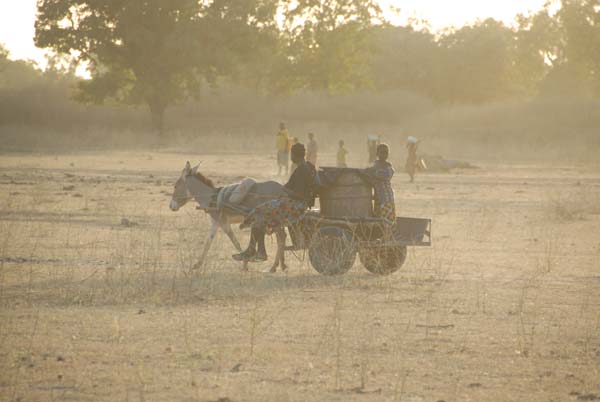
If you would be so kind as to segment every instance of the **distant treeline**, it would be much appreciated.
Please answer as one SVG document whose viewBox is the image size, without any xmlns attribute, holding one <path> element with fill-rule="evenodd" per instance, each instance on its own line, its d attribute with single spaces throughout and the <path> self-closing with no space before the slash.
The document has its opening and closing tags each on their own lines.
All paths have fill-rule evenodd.
<svg viewBox="0 0 600 402">
<path fill-rule="evenodd" d="M 97 47 L 86 60 L 68 59 L 72 64 L 66 67 L 57 56 L 43 73 L 27 62 L 7 60 L 7 53 L 0 48 L 0 133 L 4 147 L 51 146 L 96 146 L 153 144 L 157 124 L 166 129 L 161 142 L 193 141 L 216 144 L 227 139 L 229 145 L 253 149 L 268 147 L 278 121 L 284 120 L 301 135 L 316 130 L 325 144 L 334 142 L 343 135 L 360 145 L 365 134 L 376 133 L 395 138 L 410 134 L 431 138 L 432 148 L 444 149 L 458 143 L 489 146 L 491 151 L 499 144 L 523 144 L 564 153 L 569 148 L 572 155 L 599 150 L 600 107 L 597 98 L 600 86 L 600 0 L 564 0 L 556 11 L 547 7 L 533 15 L 518 17 L 513 28 L 491 19 L 460 28 L 435 33 L 412 26 L 392 26 L 382 21 L 370 2 L 357 2 L 368 7 L 354 10 L 355 23 L 336 25 L 335 10 L 315 10 L 307 0 L 302 10 L 287 10 L 289 18 L 326 15 L 331 21 L 307 18 L 312 24 L 283 28 L 267 24 L 266 10 L 249 7 L 232 10 L 226 7 L 228 0 L 220 0 L 217 10 L 206 10 L 202 17 L 215 27 L 225 26 L 228 40 L 217 55 L 213 49 L 202 54 L 212 60 L 182 58 L 180 63 L 142 52 L 147 59 L 131 60 L 124 50 L 130 38 L 152 39 L 152 31 L 138 31 L 129 24 L 127 31 L 119 32 L 119 23 L 135 21 L 136 12 L 149 12 L 131 5 L 129 21 L 114 20 L 111 14 L 101 14 L 114 29 L 108 33 L 97 27 L 99 16 L 91 20 L 95 25 L 84 30 L 87 13 L 79 16 L 78 26 L 69 27 L 60 20 L 78 9 L 57 6 L 60 2 L 41 2 L 40 19 L 36 25 L 36 43 L 64 55 L 86 41 L 77 36 L 77 27 L 88 36 L 91 29 L 98 29 Z M 207 34 L 191 15 L 182 29 L 162 30 L 160 38 L 180 39 Z M 82 80 L 73 74 L 79 61 L 89 62 L 93 80 Z M 155 23 L 171 22 L 174 28 L 182 17 L 171 9 L 164 16 L 157 11 Z M 254 24 L 246 15 L 259 12 L 264 23 Z M 254 38 L 249 49 L 235 34 Z M 148 119 L 139 105 L 149 106 L 154 119 Z M 170 77 L 175 84 L 155 84 Z M 154 7 L 161 2 L 149 1 L 142 7 Z M 215 34 L 213 48 L 224 38 Z M 172 58 L 183 57 L 180 47 Z M 244 4 L 259 4 L 253 0 L 244 0 Z M 169 68 L 182 70 L 173 75 Z M 144 74 L 153 78 L 142 82 Z"/>
</svg>

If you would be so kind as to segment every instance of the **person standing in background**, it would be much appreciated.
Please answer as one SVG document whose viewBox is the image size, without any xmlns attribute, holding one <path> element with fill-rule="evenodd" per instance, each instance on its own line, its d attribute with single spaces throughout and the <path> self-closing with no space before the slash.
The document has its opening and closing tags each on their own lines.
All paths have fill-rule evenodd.
<svg viewBox="0 0 600 402">
<path fill-rule="evenodd" d="M 289 136 L 288 132 L 284 123 L 282 122 L 279 127 L 279 131 L 276 136 L 277 163 L 278 165 L 278 175 L 281 175 L 282 171 L 282 167 L 285 167 L 285 171 L 286 177 L 288 174 L 289 148 Z"/>
<path fill-rule="evenodd" d="M 313 166 L 317 167 L 317 160 L 318 146 L 316 141 L 314 138 L 314 133 L 310 132 L 308 135 L 309 140 L 307 144 L 307 153 L 306 160 L 310 162 Z"/>
<path fill-rule="evenodd" d="M 386 224 L 393 225 L 396 221 L 394 191 L 391 184 L 391 180 L 395 172 L 393 166 L 388 160 L 390 151 L 387 144 L 379 144 L 376 150 L 377 160 L 374 161 L 372 167 L 366 169 L 373 181 L 374 193 L 374 205 L 375 215 L 381 217 Z"/>
<path fill-rule="evenodd" d="M 410 178 L 410 182 L 413 183 L 416 169 L 417 165 L 417 151 L 419 140 L 413 136 L 408 136 L 407 141 L 406 147 L 408 152 L 405 169 L 408 174 Z"/>
<path fill-rule="evenodd" d="M 347 167 L 346 160 L 346 156 L 348 153 L 344 146 L 345 144 L 343 140 L 340 140 L 338 144 L 339 146 L 337 153 L 337 167 L 339 167 L 343 168 Z"/>
</svg>

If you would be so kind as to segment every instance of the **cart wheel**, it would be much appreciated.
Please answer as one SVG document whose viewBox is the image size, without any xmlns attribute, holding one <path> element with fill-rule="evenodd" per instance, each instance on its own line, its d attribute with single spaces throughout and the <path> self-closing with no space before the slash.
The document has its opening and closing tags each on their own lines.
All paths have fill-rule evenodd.
<svg viewBox="0 0 600 402">
<path fill-rule="evenodd" d="M 356 258 L 356 246 L 352 235 L 349 231 L 336 227 L 320 227 L 313 237 L 308 252 L 310 261 L 315 270 L 324 275 L 342 275 L 352 268 Z"/>
<path fill-rule="evenodd" d="M 407 254 L 407 250 L 406 246 L 397 246 L 393 247 L 369 248 L 361 249 L 359 252 L 360 261 L 369 272 L 378 275 L 389 275 L 397 271 L 402 266 L 406 259 Z"/>
</svg>

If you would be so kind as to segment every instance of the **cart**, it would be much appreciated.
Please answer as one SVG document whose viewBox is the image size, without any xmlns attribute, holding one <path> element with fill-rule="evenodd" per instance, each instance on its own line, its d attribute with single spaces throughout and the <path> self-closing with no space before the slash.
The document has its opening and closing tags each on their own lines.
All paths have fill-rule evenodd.
<svg viewBox="0 0 600 402">
<path fill-rule="evenodd" d="M 352 268 L 358 255 L 363 266 L 370 272 L 377 275 L 389 275 L 401 268 L 407 258 L 407 248 L 413 246 L 431 246 L 431 219 L 398 217 L 393 225 L 386 224 L 383 219 L 375 216 L 373 205 L 374 194 L 371 180 L 362 169 L 321 167 L 317 177 L 320 210 L 308 212 L 295 227 L 288 228 L 292 242 L 290 249 L 307 249 L 310 262 L 314 269 L 323 275 L 342 275 Z"/>
<path fill-rule="evenodd" d="M 431 220 L 418 218 L 398 217 L 392 226 L 385 224 L 382 219 L 369 217 L 361 218 L 335 218 L 323 216 L 318 211 L 312 211 L 307 213 L 301 221 L 293 227 L 288 228 L 292 243 L 286 250 L 308 250 L 308 256 L 311 264 L 316 271 L 324 275 L 342 275 L 352 268 L 358 255 L 363 266 L 370 272 L 377 275 L 389 275 L 397 271 L 404 264 L 407 254 L 407 247 L 416 246 L 431 246 Z"/>
</svg>

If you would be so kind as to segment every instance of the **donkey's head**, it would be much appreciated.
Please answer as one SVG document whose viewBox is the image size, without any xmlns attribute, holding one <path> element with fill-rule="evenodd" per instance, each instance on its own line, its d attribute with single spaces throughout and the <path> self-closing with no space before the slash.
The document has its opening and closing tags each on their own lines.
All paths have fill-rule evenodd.
<svg viewBox="0 0 600 402">
<path fill-rule="evenodd" d="M 175 184 L 173 193 L 171 201 L 169 206 L 172 211 L 177 211 L 190 200 L 192 196 L 190 192 L 186 183 L 186 177 L 192 174 L 192 170 L 189 160 L 185 166 L 180 176 Z"/>
<path fill-rule="evenodd" d="M 215 190 L 213 182 L 198 172 L 199 164 L 193 168 L 188 161 L 182 171 L 181 175 L 175 184 L 170 206 L 171 211 L 176 211 L 186 204 L 190 199 L 195 198 L 198 203 L 202 206 L 208 206 L 212 195 Z"/>
</svg>

